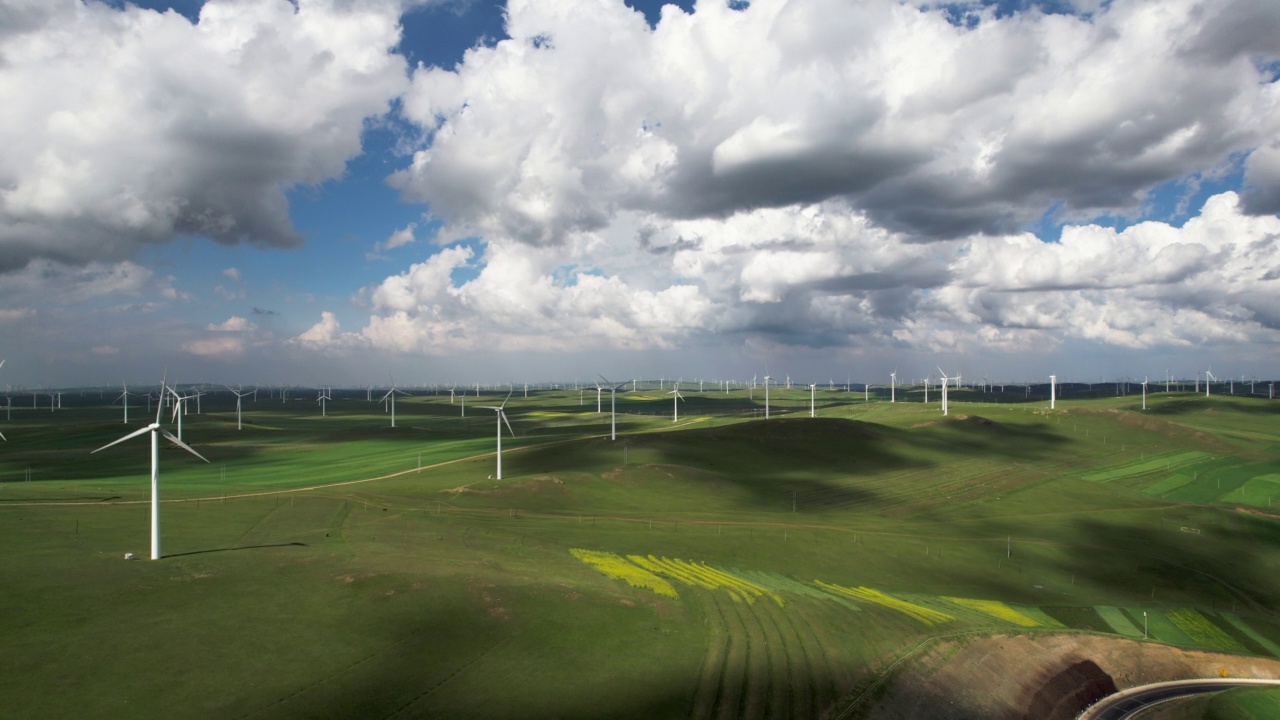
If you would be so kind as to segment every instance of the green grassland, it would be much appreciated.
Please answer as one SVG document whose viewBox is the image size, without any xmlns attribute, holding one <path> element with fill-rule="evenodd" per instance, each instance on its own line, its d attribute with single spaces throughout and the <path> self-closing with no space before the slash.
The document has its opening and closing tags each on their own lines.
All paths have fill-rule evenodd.
<svg viewBox="0 0 1280 720">
<path fill-rule="evenodd" d="M 608 396 L 600 415 L 589 391 L 515 392 L 506 408 L 517 437 L 503 437 L 503 480 L 495 480 L 495 414 L 475 406 L 500 403 L 506 392 L 451 403 L 447 392 L 399 399 L 396 423 L 360 393 L 336 393 L 323 418 L 311 399 L 248 401 L 238 431 L 233 396 L 213 393 L 183 419 L 183 436 L 209 463 L 166 444 L 160 449 L 163 560 L 125 562 L 124 553 L 148 554 L 147 438 L 90 452 L 147 422 L 134 406 L 128 426 L 108 400 L 66 393 L 60 411 L 14 407 L 0 450 L 0 614 L 0 685 L 6 713 L 16 717 L 696 717 L 811 717 L 860 710 L 863 692 L 889 664 L 928 637 L 997 631 L 1102 633 L 1219 651 L 1280 657 L 1280 521 L 1268 511 L 1273 486 L 1280 487 L 1280 404 L 1254 398 L 1151 393 L 1145 413 L 1133 397 L 1065 397 L 1054 411 L 1022 392 L 954 391 L 948 418 L 917 389 L 899 388 L 895 404 L 881 394 L 818 389 L 816 418 L 809 418 L 809 390 L 770 389 L 771 420 L 763 420 L 763 392 L 696 392 L 686 383 L 679 422 L 672 422 L 670 397 L 656 390 L 618 394 L 618 440 L 609 440 Z M 573 549 L 607 554 L 630 575 L 614 575 L 574 556 Z"/>
</svg>

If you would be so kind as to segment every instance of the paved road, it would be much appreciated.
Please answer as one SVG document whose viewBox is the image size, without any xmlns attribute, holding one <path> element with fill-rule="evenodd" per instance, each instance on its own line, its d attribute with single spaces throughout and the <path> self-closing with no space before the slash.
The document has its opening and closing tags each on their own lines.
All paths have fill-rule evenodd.
<svg viewBox="0 0 1280 720">
<path fill-rule="evenodd" d="M 1103 699 L 1081 715 L 1079 720 L 1124 720 L 1141 709 L 1152 704 L 1173 698 L 1220 691 L 1233 688 L 1263 685 L 1280 686 L 1280 681 L 1270 680 L 1226 679 L 1201 679 L 1194 680 L 1159 683 L 1130 689 Z"/>
</svg>

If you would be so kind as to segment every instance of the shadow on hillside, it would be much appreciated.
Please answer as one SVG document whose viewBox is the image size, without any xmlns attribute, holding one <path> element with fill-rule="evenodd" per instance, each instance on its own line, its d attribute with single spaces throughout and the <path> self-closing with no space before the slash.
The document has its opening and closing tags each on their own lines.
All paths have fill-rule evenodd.
<svg viewBox="0 0 1280 720">
<path fill-rule="evenodd" d="M 1234 599 L 1268 613 L 1280 611 L 1276 603 L 1280 585 L 1266 568 L 1262 558 L 1275 556 L 1277 525 L 1271 520 L 1245 515 L 1233 515 L 1231 527 L 1215 526 L 1198 533 L 1183 532 L 1178 524 L 1159 528 L 1106 523 L 1092 518 L 1076 522 L 1081 538 L 1089 538 L 1088 544 L 1069 546 L 1060 570 L 1135 598 L 1152 597 L 1154 587 L 1154 603 L 1161 604 L 1161 593 L 1175 589 L 1184 594 L 1220 601 Z"/>
</svg>

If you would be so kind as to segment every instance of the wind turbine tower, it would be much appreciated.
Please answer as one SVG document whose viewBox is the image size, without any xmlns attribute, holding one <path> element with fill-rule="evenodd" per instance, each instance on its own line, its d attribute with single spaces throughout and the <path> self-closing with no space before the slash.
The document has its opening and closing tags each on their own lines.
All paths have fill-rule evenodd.
<svg viewBox="0 0 1280 720">
<path fill-rule="evenodd" d="M 765 402 L 765 418 L 766 420 L 770 418 L 769 387 L 771 376 L 767 375 L 764 376 Z"/>
<path fill-rule="evenodd" d="M 509 431 L 514 438 L 514 432 L 511 428 L 505 414 L 504 409 L 511 396 L 510 390 L 508 396 L 500 406 L 477 406 L 483 409 L 490 409 L 495 410 L 497 418 L 497 449 L 496 456 L 497 460 L 496 479 L 502 480 L 502 460 L 501 431 L 504 424 L 506 424 Z"/>
<path fill-rule="evenodd" d="M 1051 403 L 1050 410 L 1055 409 L 1056 405 L 1056 375 L 1050 375 Z"/>
<path fill-rule="evenodd" d="M 159 528 L 159 500 L 158 491 L 159 469 L 159 439 L 161 435 L 207 463 L 210 462 L 189 446 L 160 426 L 159 421 L 162 408 L 158 407 L 155 421 L 147 426 L 124 436 L 91 452 L 92 454 L 148 432 L 151 437 L 151 504 L 150 508 L 151 540 L 151 560 L 159 560 L 161 555 Z M 165 391 L 165 385 L 162 381 L 161 392 Z"/>
<path fill-rule="evenodd" d="M 673 385 L 673 390 L 668 393 L 673 396 L 673 422 L 678 422 L 678 402 L 683 399 L 682 395 L 679 392 L 678 382 Z"/>
<path fill-rule="evenodd" d="M 891 373 L 891 403 L 896 403 L 896 370 Z"/>
</svg>

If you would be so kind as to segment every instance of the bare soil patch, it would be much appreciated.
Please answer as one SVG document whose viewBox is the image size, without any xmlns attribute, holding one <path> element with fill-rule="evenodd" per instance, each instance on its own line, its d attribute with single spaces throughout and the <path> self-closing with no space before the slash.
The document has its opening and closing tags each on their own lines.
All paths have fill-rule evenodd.
<svg viewBox="0 0 1280 720">
<path fill-rule="evenodd" d="M 1108 693 L 1154 682 L 1206 677 L 1280 678 L 1280 660 L 1182 649 L 1153 643 L 1097 635 L 1030 633 L 939 641 L 897 669 L 876 700 L 868 700 L 852 716 L 882 720 L 1071 720 L 1082 710 Z"/>
</svg>

